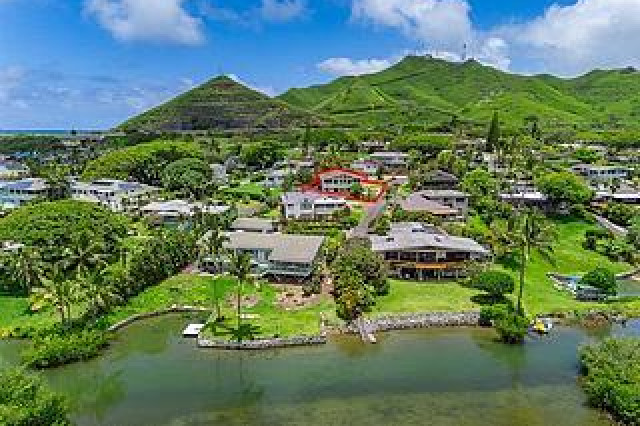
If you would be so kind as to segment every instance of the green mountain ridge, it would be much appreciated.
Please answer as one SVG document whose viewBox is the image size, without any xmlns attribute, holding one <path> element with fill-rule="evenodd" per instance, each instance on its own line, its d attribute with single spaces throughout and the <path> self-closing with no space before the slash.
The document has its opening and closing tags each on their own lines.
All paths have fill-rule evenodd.
<svg viewBox="0 0 640 426">
<path fill-rule="evenodd" d="M 353 87 L 370 87 L 387 100 L 388 120 L 392 122 L 402 122 L 409 115 L 413 121 L 436 122 L 455 116 L 472 121 L 487 121 L 497 109 L 506 121 L 520 123 L 532 115 L 547 123 L 569 124 L 617 121 L 630 125 L 640 116 L 640 73 L 631 68 L 619 70 L 596 70 L 577 78 L 565 79 L 549 75 L 539 75 L 529 76 L 507 73 L 472 60 L 461 63 L 454 63 L 429 57 L 409 56 L 392 67 L 377 73 L 354 77 L 342 77 L 328 84 L 290 90 L 280 96 L 282 100 L 299 107 L 330 115 L 344 115 L 344 111 L 358 111 L 359 117 L 353 119 L 364 124 L 371 124 L 380 119 L 380 109 L 373 100 L 354 93 Z M 342 103 L 336 104 L 335 99 L 340 99 Z M 327 99 L 334 100 L 327 104 Z"/>
<path fill-rule="evenodd" d="M 308 125 L 377 126 L 412 124 L 441 125 L 455 118 L 474 123 L 486 123 L 496 110 L 500 112 L 502 120 L 517 126 L 534 116 L 548 126 L 597 125 L 638 126 L 640 116 L 640 73 L 632 68 L 593 71 L 575 78 L 562 78 L 546 74 L 528 76 L 504 72 L 472 60 L 456 63 L 430 57 L 409 56 L 389 68 L 377 73 L 353 77 L 341 77 L 327 84 L 291 89 L 278 97 L 272 98 L 248 88 L 227 77 L 218 77 L 124 123 L 119 128 L 123 130 L 233 130 L 294 128 Z"/>
<path fill-rule="evenodd" d="M 319 121 L 306 111 L 290 105 L 281 100 L 273 98 L 244 86 L 227 76 L 219 76 L 174 98 L 165 103 L 128 120 L 119 126 L 119 130 L 167 131 L 212 130 L 272 129 L 277 128 L 300 127 L 309 122 Z"/>
</svg>

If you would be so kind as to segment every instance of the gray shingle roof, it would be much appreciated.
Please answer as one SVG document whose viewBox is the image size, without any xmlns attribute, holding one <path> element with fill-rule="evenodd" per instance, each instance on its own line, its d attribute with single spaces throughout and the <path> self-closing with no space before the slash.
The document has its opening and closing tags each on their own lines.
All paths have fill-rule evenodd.
<svg viewBox="0 0 640 426">
<path fill-rule="evenodd" d="M 433 249 L 456 250 L 482 254 L 489 254 L 488 250 L 475 241 L 471 239 L 446 235 L 425 233 L 421 232 L 393 232 L 386 236 L 371 236 L 372 248 L 376 252 L 399 250 L 419 249 L 423 248 L 427 249 L 431 248 Z"/>
<path fill-rule="evenodd" d="M 311 263 L 316 257 L 320 248 L 324 241 L 325 237 L 281 234 L 264 234 L 240 232 L 226 233 L 230 240 L 225 243 L 225 247 L 231 249 L 252 249 L 269 250 L 271 252 L 267 260 L 272 261 L 298 263 Z"/>
<path fill-rule="evenodd" d="M 252 218 L 237 218 L 231 226 L 231 229 L 235 230 L 264 231 L 275 231 L 276 225 L 274 221 L 270 219 Z"/>
</svg>

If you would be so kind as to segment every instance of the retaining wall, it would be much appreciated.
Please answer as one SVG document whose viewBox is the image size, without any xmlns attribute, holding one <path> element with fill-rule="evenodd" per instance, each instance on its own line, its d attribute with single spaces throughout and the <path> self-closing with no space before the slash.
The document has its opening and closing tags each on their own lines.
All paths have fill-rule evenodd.
<svg viewBox="0 0 640 426">
<path fill-rule="evenodd" d="M 480 312 L 470 311 L 472 312 L 440 312 L 390 315 L 366 319 L 368 329 L 372 330 L 373 332 L 380 331 L 396 330 L 417 328 L 477 326 L 480 324 Z M 354 324 L 350 324 L 343 331 L 349 333 L 359 333 L 358 327 Z"/>
<path fill-rule="evenodd" d="M 166 309 L 134 315 L 123 320 L 109 327 L 107 331 L 112 332 L 117 331 L 133 323 L 141 320 L 148 319 L 174 313 L 204 313 L 212 311 L 206 308 L 189 306 L 173 306 Z"/>
<path fill-rule="evenodd" d="M 258 350 L 289 347 L 318 345 L 327 343 L 327 336 L 307 336 L 309 337 L 299 336 L 301 337 L 281 338 L 267 339 L 237 342 L 198 338 L 197 343 L 198 347 L 203 348 L 239 350 Z"/>
</svg>

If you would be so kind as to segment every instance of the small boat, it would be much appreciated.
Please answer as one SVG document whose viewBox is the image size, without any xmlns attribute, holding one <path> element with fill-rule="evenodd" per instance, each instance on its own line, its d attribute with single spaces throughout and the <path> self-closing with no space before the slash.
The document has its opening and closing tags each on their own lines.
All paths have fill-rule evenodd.
<svg viewBox="0 0 640 426">
<path fill-rule="evenodd" d="M 184 329 L 183 333 L 183 337 L 192 337 L 190 338 L 198 337 L 200 333 L 205 326 L 205 324 L 190 324 Z"/>
<path fill-rule="evenodd" d="M 547 318 L 537 318 L 534 322 L 532 326 L 532 330 L 540 334 L 548 334 L 551 330 L 553 327 L 553 323 L 551 319 Z"/>
</svg>

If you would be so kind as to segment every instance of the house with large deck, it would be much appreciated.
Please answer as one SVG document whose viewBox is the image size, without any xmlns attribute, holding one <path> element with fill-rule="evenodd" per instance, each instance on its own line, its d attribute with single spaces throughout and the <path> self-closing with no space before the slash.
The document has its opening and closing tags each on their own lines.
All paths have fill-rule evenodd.
<svg viewBox="0 0 640 426">
<path fill-rule="evenodd" d="M 246 232 L 230 232 L 225 234 L 228 238 L 223 247 L 230 253 L 239 254 L 247 254 L 251 257 L 252 273 L 257 276 L 268 277 L 278 280 L 285 280 L 304 281 L 312 276 L 314 265 L 319 256 L 325 237 L 319 236 L 290 235 L 286 234 L 269 234 Z M 216 263 L 211 259 L 207 259 L 206 263 L 212 265 Z M 228 257 L 222 260 L 222 264 L 228 264 Z"/>
<path fill-rule="evenodd" d="M 402 279 L 417 280 L 442 279 L 458 278 L 465 275 L 468 262 L 473 261 L 486 261 L 490 255 L 490 251 L 472 239 L 452 236 L 436 228 L 416 223 L 406 223 L 402 224 L 395 224 L 386 236 L 370 236 L 373 251 L 380 254 L 389 265 L 392 276 Z"/>
</svg>

